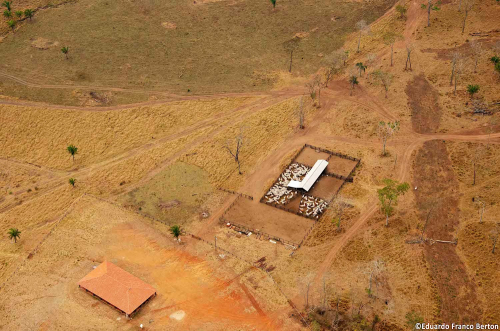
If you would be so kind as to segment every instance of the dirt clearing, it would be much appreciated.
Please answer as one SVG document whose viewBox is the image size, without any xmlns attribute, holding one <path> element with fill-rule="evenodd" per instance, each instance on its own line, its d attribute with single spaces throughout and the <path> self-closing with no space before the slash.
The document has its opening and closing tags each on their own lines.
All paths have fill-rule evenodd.
<svg viewBox="0 0 500 331">
<path fill-rule="evenodd" d="M 408 96 L 409 100 L 408 102 L 411 109 L 413 130 L 419 133 L 433 133 L 437 131 L 440 125 L 440 121 L 442 114 L 442 112 L 438 102 L 438 92 L 434 88 L 427 80 L 424 74 L 420 74 L 407 84 L 405 91 Z"/>
</svg>

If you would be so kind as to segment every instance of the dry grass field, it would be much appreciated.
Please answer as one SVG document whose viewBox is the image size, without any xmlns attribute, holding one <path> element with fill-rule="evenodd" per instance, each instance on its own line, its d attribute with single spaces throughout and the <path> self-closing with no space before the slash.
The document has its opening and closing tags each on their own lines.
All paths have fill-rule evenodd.
<svg viewBox="0 0 500 331">
<path fill-rule="evenodd" d="M 494 1 L 478 2 L 469 13 L 463 35 L 460 31 L 464 13 L 456 2 L 444 1 L 431 13 L 430 28 L 421 2 L 401 1 L 408 11 L 401 19 L 390 1 L 278 2 L 274 11 L 271 3 L 242 0 L 199 1 L 118 0 L 39 1 L 15 0 L 12 9 L 38 8 L 33 19 L 20 21 L 11 32 L 3 16 L 0 22 L 0 121 L 0 330 L 139 330 L 141 323 L 146 330 L 411 330 L 410 312 L 428 323 L 500 323 L 499 252 L 491 252 L 500 230 L 500 176 L 499 76 L 489 58 L 500 52 L 500 6 Z M 363 160 L 352 174 L 353 182 L 344 184 L 340 193 L 349 204 L 338 227 L 338 212 L 330 207 L 316 222 L 258 202 L 305 143 Z M 159 293 L 131 319 L 79 289 L 76 283 L 104 259 L 110 261 L 155 287 Z M 329 53 L 341 47 L 350 52 L 345 65 L 313 101 L 305 84 L 316 74 L 323 74 Z M 376 194 L 387 178 L 409 183 L 409 189 L 400 199 L 387 223 Z M 224 225 L 220 217 L 298 242 L 312 229 L 298 249 L 254 235 L 246 236 Z M 379 121 L 399 121 L 400 129 L 388 142 L 384 157 L 378 129 Z M 313 189 L 315 194 L 327 199 L 343 181 L 329 177 Z M 327 171 L 348 176 L 355 162 L 332 157 Z M 288 73 L 289 57 L 282 44 L 296 36 L 300 47 L 294 52 L 292 74 Z M 329 155 L 306 150 L 296 161 L 309 166 Z M 456 93 L 450 79 L 454 52 L 462 58 Z M 475 99 L 490 105 L 494 113 L 481 116 L 470 111 Z M 360 61 L 368 66 L 352 91 L 348 81 Z M 393 75 L 387 93 L 373 74 L 378 69 Z M 383 40 L 388 31 L 399 34 L 391 67 L 391 48 Z M 243 136 L 239 159 L 242 171 L 226 146 L 234 153 L 239 135 Z M 482 42 L 476 70 L 471 44 L 475 41 Z M 365 18 L 370 31 L 359 36 L 355 24 Z M 174 241 L 169 227 L 181 225 L 181 243 Z M 411 45 L 412 70 L 405 70 L 406 47 Z M 304 128 L 299 128 L 298 109 L 302 98 L 304 109 Z M 467 92 L 468 84 L 479 84 L 480 90 L 472 99 Z M 65 148 L 72 143 L 79 148 L 74 162 Z M 15 243 L 7 233 L 13 227 L 22 232 Z M 186 316 L 180 321 L 170 316 L 181 310 Z M 60 51 L 69 45 L 68 60 Z M 254 197 L 253 202 L 237 193 Z"/>
</svg>

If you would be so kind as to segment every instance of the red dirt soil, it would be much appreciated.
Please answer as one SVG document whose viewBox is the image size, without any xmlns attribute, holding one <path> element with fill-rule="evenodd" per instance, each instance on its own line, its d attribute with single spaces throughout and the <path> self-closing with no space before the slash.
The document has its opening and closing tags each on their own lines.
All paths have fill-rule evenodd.
<svg viewBox="0 0 500 331">
<path fill-rule="evenodd" d="M 327 201 L 331 199 L 342 185 L 344 181 L 334 177 L 326 176 L 321 176 L 318 180 L 313 186 L 308 193 L 308 195 L 321 198 Z"/>
<path fill-rule="evenodd" d="M 412 126 L 414 131 L 420 133 L 435 133 L 439 127 L 442 112 L 438 103 L 438 93 L 434 87 L 426 80 L 424 74 L 420 74 L 413 79 L 406 87 L 405 91 L 409 99 L 408 103 L 412 111 Z"/>
<path fill-rule="evenodd" d="M 237 202 L 226 214 L 224 218 L 230 222 L 234 222 L 238 224 L 243 225 L 251 229 L 257 229 L 264 232 L 284 239 L 296 243 L 300 243 L 309 228 L 314 224 L 313 220 L 290 213 L 265 204 L 258 201 L 253 201 L 243 198 L 239 198 Z"/>
<path fill-rule="evenodd" d="M 413 186 L 418 187 L 415 193 L 417 207 L 420 213 L 420 218 L 425 222 L 428 210 L 434 205 L 428 224 L 425 230 L 425 237 L 440 240 L 453 240 L 459 217 L 459 189 L 445 143 L 439 140 L 425 142 L 416 155 L 414 166 L 414 179 Z M 438 307 L 436 314 L 444 323 L 471 323 L 479 321 L 482 314 L 479 301 L 476 294 L 476 285 L 469 277 L 463 262 L 457 254 L 455 245 L 443 243 L 425 244 L 424 255 L 428 263 L 430 275 L 436 287 L 435 299 Z"/>
</svg>

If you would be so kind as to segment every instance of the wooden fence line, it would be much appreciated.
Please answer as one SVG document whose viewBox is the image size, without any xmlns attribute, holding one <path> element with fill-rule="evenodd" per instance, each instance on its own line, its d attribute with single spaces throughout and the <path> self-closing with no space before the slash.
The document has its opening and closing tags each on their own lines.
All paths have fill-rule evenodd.
<svg viewBox="0 0 500 331">
<path fill-rule="evenodd" d="M 258 230 L 252 229 L 246 226 L 239 224 L 233 222 L 222 217 L 219 219 L 220 223 L 225 224 L 229 223 L 231 226 L 235 226 L 236 228 L 243 229 L 245 233 L 246 232 L 253 232 L 251 233 L 257 235 L 261 235 L 264 237 L 278 241 L 284 244 L 290 245 L 298 248 L 298 244 L 294 242 L 287 240 L 286 240 L 275 235 L 272 235 L 268 233 Z M 234 229 L 237 231 L 239 230 Z"/>
<path fill-rule="evenodd" d="M 218 188 L 218 190 L 223 191 L 227 193 L 235 194 L 246 198 L 251 200 L 255 200 L 254 199 L 252 196 L 245 194 L 230 190 L 222 188 Z"/>
<path fill-rule="evenodd" d="M 347 159 L 353 161 L 359 161 L 360 159 L 349 156 L 345 154 L 340 153 L 331 151 L 321 148 L 307 144 L 305 144 L 305 147 L 308 147 L 313 149 L 319 151 L 342 158 Z"/>
</svg>

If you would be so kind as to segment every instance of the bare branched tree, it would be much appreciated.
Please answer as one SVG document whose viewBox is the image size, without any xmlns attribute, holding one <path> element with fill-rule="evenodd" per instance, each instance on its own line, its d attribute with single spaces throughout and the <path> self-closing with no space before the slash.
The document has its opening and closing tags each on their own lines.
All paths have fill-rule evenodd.
<svg viewBox="0 0 500 331">
<path fill-rule="evenodd" d="M 389 139 L 397 132 L 398 132 L 400 127 L 399 122 L 400 121 L 390 122 L 386 122 L 380 121 L 378 127 L 378 132 L 377 132 L 379 137 L 382 141 L 383 143 L 383 151 L 382 155 L 386 156 L 386 144 L 388 140 Z"/>
<path fill-rule="evenodd" d="M 458 51 L 454 51 L 452 55 L 452 59 L 451 62 L 452 67 L 450 81 L 450 87 L 453 83 L 453 80 L 455 76 L 455 71 L 457 63 L 462 56 L 461 55 Z"/>
<path fill-rule="evenodd" d="M 387 98 L 389 88 L 392 83 L 393 79 L 393 75 L 388 72 L 386 72 L 381 70 L 377 70 L 372 73 L 372 74 L 376 80 L 376 84 L 377 83 L 383 86 L 385 91 L 385 98 Z"/>
<path fill-rule="evenodd" d="M 374 281 L 374 278 L 382 271 L 384 267 L 384 262 L 379 259 L 373 261 L 371 267 L 370 265 L 369 278 L 369 286 L 366 290 L 368 294 L 369 297 L 372 297 L 373 295 L 372 285 Z"/>
<path fill-rule="evenodd" d="M 300 129 L 304 129 L 304 125 L 305 113 L 303 102 L 303 97 L 301 97 L 298 105 L 296 109 L 296 115 L 299 121 L 299 127 Z"/>
<path fill-rule="evenodd" d="M 473 7 L 475 3 L 475 1 L 473 0 L 464 0 L 464 8 L 465 12 L 462 29 L 462 35 L 464 32 L 466 24 L 466 20 L 469 12 Z"/>
<path fill-rule="evenodd" d="M 455 73 L 454 77 L 455 83 L 454 90 L 454 94 L 456 94 L 457 87 L 457 83 L 458 79 L 463 72 L 464 72 L 466 64 L 464 59 L 460 58 L 457 62 L 455 68 Z"/>
<path fill-rule="evenodd" d="M 406 61 L 405 70 L 412 70 L 411 61 L 411 54 L 414 48 L 413 44 L 409 43 L 407 44 L 406 45 L 407 58 Z M 409 67 L 408 69 L 408 65 L 409 63 Z"/>
<path fill-rule="evenodd" d="M 482 46 L 481 42 L 477 40 L 474 40 L 470 42 L 470 46 L 473 52 L 474 62 L 474 73 L 476 72 L 479 59 L 480 59 L 482 52 Z"/>
<path fill-rule="evenodd" d="M 228 139 L 224 147 L 234 159 L 236 163 L 237 161 L 238 167 L 238 171 L 240 175 L 242 174 L 241 169 L 240 155 L 241 149 L 244 144 L 244 138 L 243 129 L 244 128 L 240 127 L 238 135 L 232 140 Z M 235 145 L 234 152 L 231 146 L 233 145 L 234 143 Z"/>
<path fill-rule="evenodd" d="M 428 16 L 427 17 L 427 26 L 430 27 L 430 16 L 431 10 L 435 10 L 434 11 L 441 9 L 437 6 L 438 2 L 439 1 L 433 0 L 427 0 L 428 3 L 426 7 L 426 5 L 422 5 L 422 7 L 427 9 Z"/>
<path fill-rule="evenodd" d="M 312 283 L 314 279 L 314 276 L 312 272 L 309 272 L 303 279 L 303 280 L 305 287 L 305 297 L 306 307 L 309 307 L 309 298 L 310 290 Z"/>
<path fill-rule="evenodd" d="M 494 228 L 491 232 L 491 238 L 493 242 L 492 252 L 493 254 L 495 253 L 496 245 L 498 241 L 500 234 L 500 223 L 496 223 L 495 227 Z"/>
<path fill-rule="evenodd" d="M 342 72 L 342 68 L 344 60 L 345 55 L 345 51 L 341 49 L 333 52 L 328 56 L 325 59 L 325 60 L 327 67 L 325 71 L 324 76 L 325 87 L 328 87 L 328 83 L 333 77 L 341 72 Z"/>
<path fill-rule="evenodd" d="M 359 32 L 359 34 L 357 50 L 356 52 L 359 53 L 360 51 L 360 46 L 361 38 L 362 34 L 367 33 L 369 28 L 365 20 L 361 20 L 356 23 L 356 28 Z"/>
<path fill-rule="evenodd" d="M 343 215 L 346 209 L 352 207 L 352 205 L 351 201 L 342 195 L 339 194 L 335 199 L 330 205 L 330 209 L 336 214 L 336 217 L 331 221 L 335 224 L 337 224 L 337 229 L 340 229 L 342 218 Z"/>
<path fill-rule="evenodd" d="M 283 43 L 283 46 L 286 52 L 288 52 L 290 55 L 290 59 L 289 70 L 290 74 L 292 70 L 293 54 L 294 52 L 299 46 L 300 38 L 296 36 L 296 37 L 293 38 Z"/>
<path fill-rule="evenodd" d="M 394 44 L 395 44 L 397 40 L 402 39 L 402 36 L 392 31 L 388 31 L 384 36 L 384 40 L 385 44 L 389 45 L 391 49 L 391 63 L 390 65 L 392 68 L 393 64 Z"/>
<path fill-rule="evenodd" d="M 480 218 L 479 223 L 482 223 L 483 221 L 483 217 L 485 210 L 486 204 L 484 200 L 483 200 L 479 197 L 475 197 L 474 199 L 474 203 L 475 203 L 478 209 L 479 215 L 480 213 Z"/>
</svg>

